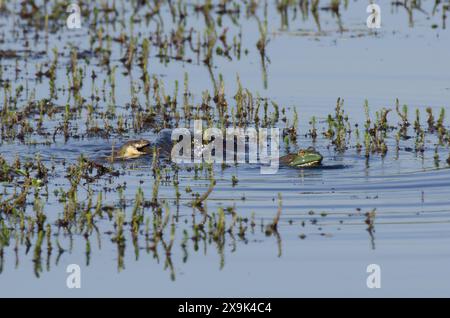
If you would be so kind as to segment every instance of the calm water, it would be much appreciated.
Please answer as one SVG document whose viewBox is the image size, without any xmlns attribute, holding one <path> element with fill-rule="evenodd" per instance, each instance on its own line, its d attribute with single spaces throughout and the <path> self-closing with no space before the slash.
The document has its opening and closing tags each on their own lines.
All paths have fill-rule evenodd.
<svg viewBox="0 0 450 318">
<path fill-rule="evenodd" d="M 349 142 L 349 149 L 343 153 L 335 152 L 329 141 L 320 135 L 314 146 L 324 155 L 323 168 L 301 169 L 282 168 L 273 176 L 260 175 L 258 167 L 245 165 L 214 169 L 217 184 L 205 204 L 209 214 L 231 207 L 241 216 L 249 219 L 245 236 L 226 234 L 223 248 L 211 239 L 184 242 L 185 230 L 190 237 L 202 214 L 188 205 L 192 197 L 185 189 L 204 194 L 209 184 L 208 173 L 182 169 L 178 173 L 181 196 L 178 202 L 173 185 L 174 171 L 167 169 L 168 182 L 161 182 L 158 201 L 167 202 L 175 227 L 173 248 L 168 255 L 160 244 L 156 253 L 148 249 L 143 233 L 135 245 L 129 229 L 125 227 L 126 247 L 122 256 L 111 239 L 116 226 L 106 215 L 96 221 L 96 230 L 86 239 L 81 230 L 72 233 L 54 228 L 52 238 L 58 240 L 65 251 L 58 259 L 56 245 L 48 258 L 44 242 L 42 256 L 42 270 L 36 278 L 33 257 L 34 236 L 30 252 L 22 244 L 15 253 L 15 238 L 4 249 L 2 271 L 0 275 L 0 296 L 243 296 L 450 296 L 450 171 L 446 162 L 449 151 L 447 146 L 438 146 L 439 164 L 434 161 L 436 137 L 427 134 L 424 154 L 413 153 L 414 138 L 400 141 L 400 149 L 396 153 L 394 133 L 386 139 L 390 150 L 385 157 L 374 155 L 368 160 L 355 149 L 355 135 Z M 226 94 L 232 99 L 237 88 L 236 75 L 244 87 L 287 108 L 287 116 L 291 122 L 294 108 L 299 116 L 299 145 L 304 148 L 313 144 L 306 136 L 311 117 L 316 115 L 318 132 L 327 128 L 326 115 L 334 112 L 337 97 L 344 98 L 346 111 L 352 123 L 364 124 L 364 100 L 368 99 L 372 115 L 383 107 L 395 108 L 395 99 L 409 106 L 411 123 L 417 107 L 426 123 L 425 108 L 430 106 L 438 117 L 440 107 L 448 108 L 450 97 L 449 31 L 442 27 L 442 4 L 432 13 L 434 1 L 422 1 L 423 11 L 413 10 L 413 26 L 404 7 L 393 7 L 389 1 L 379 1 L 382 11 L 382 28 L 375 33 L 365 26 L 367 1 L 349 1 L 348 8 L 341 7 L 342 33 L 335 16 L 329 11 L 319 10 L 321 33 L 311 14 L 303 18 L 298 7 L 289 9 L 289 26 L 283 26 L 274 2 L 267 3 L 268 46 L 264 72 L 256 45 L 259 37 L 257 20 L 242 13 L 236 25 L 225 15 L 219 30 L 229 27 L 228 40 L 242 32 L 242 59 L 216 57 L 211 72 L 202 63 L 173 61 L 166 65 L 158 60 L 156 49 L 150 49 L 149 72 L 161 78 L 167 92 L 173 92 L 176 79 L 181 89 L 185 72 L 189 73 L 189 89 L 194 103 L 201 103 L 202 91 L 214 89 L 213 81 L 223 76 Z M 70 64 L 70 46 L 74 45 L 79 52 L 90 51 L 91 30 L 86 27 L 72 31 L 62 26 L 44 42 L 44 31 L 29 27 L 29 34 L 14 35 L 21 20 L 14 13 L 0 15 L 0 50 L 18 50 L 18 58 L 2 58 L 3 79 L 10 79 L 13 90 L 21 84 L 27 88 L 18 105 L 19 110 L 36 90 L 34 99 L 49 98 L 49 80 L 36 81 L 35 74 L 41 64 L 46 70 L 54 57 L 46 48 L 58 47 L 60 53 L 56 84 L 59 90 L 53 103 L 63 106 L 74 101 L 69 99 L 66 69 Z M 51 136 L 33 134 L 23 143 L 17 140 L 1 140 L 0 154 L 11 163 L 17 154 L 23 160 L 39 154 L 47 166 L 55 165 L 48 183 L 48 198 L 43 199 L 48 222 L 53 226 L 65 209 L 54 190 L 70 188 L 65 169 L 82 154 L 89 159 L 108 155 L 113 144 L 118 145 L 132 138 L 156 139 L 155 131 L 128 132 L 105 139 L 100 137 L 64 139 L 60 134 L 52 141 L 51 135 L 63 118 L 64 111 L 44 123 Z M 114 164 L 121 175 L 111 178 L 101 178 L 88 186 L 94 193 L 94 206 L 98 193 L 102 192 L 104 205 L 115 207 L 123 200 L 131 205 L 125 209 L 126 220 L 130 219 L 137 190 L 141 187 L 147 200 L 151 198 L 155 180 L 151 172 L 152 158 Z M 113 41 L 111 63 L 117 65 L 115 103 L 117 113 L 132 121 L 130 86 L 139 84 L 141 72 L 136 65 L 130 77 L 119 59 L 127 53 Z M 98 77 L 94 85 L 99 92 L 109 77 L 97 58 L 78 61 L 88 75 L 80 94 L 89 100 L 93 90 L 90 75 L 94 69 Z M 373 263 L 381 266 L 382 288 L 375 290 L 366 288 L 366 267 Z M 79 263 L 82 273 L 82 289 L 67 289 L 66 266 Z M 204 18 L 188 3 L 187 29 L 202 30 L 205 26 Z M 156 23 L 140 21 L 133 26 L 138 42 L 156 28 Z M 280 193 L 282 213 L 277 233 L 266 235 L 264 228 L 277 214 Z M 87 111 L 70 121 L 73 134 L 84 134 Z M 170 34 L 173 23 L 168 6 L 164 6 L 160 17 L 164 22 L 164 34 Z M 124 30 L 119 21 L 104 28 L 115 36 L 130 30 L 127 20 Z M 96 111 L 100 112 L 112 105 L 107 87 L 104 100 L 98 101 Z M 368 232 L 365 213 L 377 209 L 373 229 Z M 88 190 L 86 185 L 78 190 L 78 200 L 86 203 Z M 9 2 L 7 7 L 14 12 L 20 11 L 20 5 Z M 395 126 L 399 119 L 394 110 L 388 119 Z M 32 194 L 26 212 L 33 216 Z M 130 3 L 125 0 L 123 8 L 129 18 Z M 3 182 L 2 191 L 12 192 L 12 186 Z M 264 20 L 264 6 L 260 6 L 257 16 Z M 152 217 L 151 208 L 145 208 L 144 217 Z M 163 237 L 167 244 L 170 240 L 170 228 Z M 144 95 L 139 91 L 136 98 L 144 104 Z M 122 198 L 117 188 L 126 183 Z M 104 120 L 97 116 L 98 124 L 104 128 Z M 232 177 L 237 176 L 239 182 L 233 186 Z M 21 70 L 16 78 L 15 65 Z M 32 39 L 37 31 L 40 40 Z"/>
</svg>

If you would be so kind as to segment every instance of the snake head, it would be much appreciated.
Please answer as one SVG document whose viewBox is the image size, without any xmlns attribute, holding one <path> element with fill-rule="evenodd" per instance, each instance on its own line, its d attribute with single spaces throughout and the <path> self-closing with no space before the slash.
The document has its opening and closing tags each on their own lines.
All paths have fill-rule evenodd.
<svg viewBox="0 0 450 318">
<path fill-rule="evenodd" d="M 148 153 L 143 149 L 145 148 L 151 144 L 148 140 L 141 139 L 139 140 L 133 140 L 128 142 L 122 146 L 118 153 L 119 157 L 126 159 L 131 158 L 135 158 Z"/>
<path fill-rule="evenodd" d="M 150 141 L 142 139 L 136 141 L 134 141 L 133 146 L 137 151 L 142 152 L 143 148 L 144 148 L 150 145 Z M 144 151 L 143 153 L 145 153 Z"/>
</svg>

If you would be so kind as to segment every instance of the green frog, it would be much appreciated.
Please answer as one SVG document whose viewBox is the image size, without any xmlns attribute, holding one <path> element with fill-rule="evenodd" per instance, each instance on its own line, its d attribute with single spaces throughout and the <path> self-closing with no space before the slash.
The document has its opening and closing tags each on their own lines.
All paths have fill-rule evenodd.
<svg viewBox="0 0 450 318">
<path fill-rule="evenodd" d="M 312 147 L 310 147 L 306 149 L 300 149 L 297 153 L 293 153 L 280 157 L 280 164 L 298 168 L 316 166 L 320 165 L 324 157 Z"/>
</svg>

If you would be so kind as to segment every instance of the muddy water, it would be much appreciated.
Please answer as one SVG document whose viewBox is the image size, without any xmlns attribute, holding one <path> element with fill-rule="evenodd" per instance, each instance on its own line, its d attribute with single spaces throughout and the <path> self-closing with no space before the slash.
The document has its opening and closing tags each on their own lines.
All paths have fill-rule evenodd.
<svg viewBox="0 0 450 318">
<path fill-rule="evenodd" d="M 447 163 L 448 147 L 438 147 L 439 163 L 434 160 L 436 137 L 427 134 L 424 154 L 414 152 L 414 138 L 400 141 L 399 150 L 395 150 L 396 142 L 392 135 L 386 140 L 390 150 L 385 157 L 374 155 L 369 159 L 355 149 L 356 140 L 354 134 L 345 153 L 336 152 L 328 140 L 320 136 L 315 143 L 302 136 L 308 132 L 310 117 L 317 116 L 319 133 L 326 128 L 326 115 L 333 112 L 337 97 L 345 98 L 345 109 L 352 123 L 364 124 L 364 100 L 368 98 L 372 114 L 383 107 L 395 107 L 395 98 L 410 106 L 409 116 L 412 123 L 415 108 L 419 108 L 425 125 L 425 107 L 432 107 L 437 117 L 440 106 L 448 108 L 450 94 L 448 53 L 450 49 L 449 32 L 441 26 L 442 7 L 432 16 L 433 1 L 424 1 L 423 11 L 413 10 L 413 26 L 405 9 L 382 1 L 382 28 L 376 33 L 366 28 L 365 1 L 351 1 L 347 9 L 341 8 L 342 33 L 336 17 L 328 11 L 320 10 L 321 32 L 311 15 L 302 19 L 300 12 L 289 11 L 289 25 L 281 26 L 281 17 L 271 2 L 267 7 L 269 41 L 264 71 L 255 44 L 259 36 L 255 18 L 239 17 L 244 48 L 250 51 L 239 59 L 216 58 L 212 73 L 213 79 L 223 76 L 228 96 L 236 92 L 236 74 L 245 87 L 288 108 L 289 115 L 295 108 L 299 115 L 299 146 L 313 146 L 324 155 L 323 167 L 308 169 L 281 168 L 274 176 L 261 175 L 258 166 L 243 165 L 213 169 L 217 183 L 206 204 L 208 214 L 232 207 L 241 216 L 248 219 L 246 235 L 226 234 L 223 247 L 210 240 L 184 240 L 184 231 L 192 235 L 192 224 L 202 219 L 202 214 L 190 206 L 192 196 L 185 188 L 204 194 L 210 183 L 208 173 L 182 169 L 177 173 L 182 196 L 177 200 L 172 181 L 175 172 L 168 165 L 168 182 L 161 182 L 158 201 L 168 203 L 171 215 L 176 216 L 173 249 L 168 255 L 160 245 L 156 252 L 149 250 L 143 234 L 135 246 L 130 232 L 125 230 L 126 246 L 122 256 L 111 239 L 116 224 L 105 215 L 96 222 L 97 229 L 87 239 L 79 232 L 52 231 L 65 251 L 58 257 L 56 246 L 49 258 L 43 251 L 42 268 L 37 278 L 33 258 L 33 246 L 29 252 L 22 244 L 16 254 L 14 238 L 4 250 L 2 271 L 0 275 L 0 296 L 374 296 L 449 296 L 450 234 L 450 174 Z M 134 132 L 130 130 L 120 136 L 63 139 L 59 134 L 51 145 L 39 145 L 47 139 L 35 134 L 26 142 L 2 140 L 1 155 L 8 160 L 32 158 L 38 153 L 46 165 L 56 167 L 51 175 L 44 209 L 49 223 L 53 225 L 63 213 L 64 206 L 53 193 L 60 188 L 67 189 L 70 185 L 65 177 L 67 165 L 75 163 L 81 154 L 88 158 L 98 158 L 109 153 L 111 148 L 133 138 L 156 139 L 155 131 Z M 113 164 L 120 176 L 102 179 L 78 189 L 78 201 L 87 201 L 87 188 L 103 195 L 103 204 L 114 207 L 124 200 L 130 205 L 125 212 L 129 221 L 137 190 L 142 187 L 146 199 L 151 199 L 155 180 L 152 174 L 152 157 Z M 203 90 L 213 90 L 210 71 L 201 63 L 160 62 L 153 51 L 149 62 L 150 73 L 161 77 L 168 92 L 173 92 L 175 79 L 182 84 L 185 71 L 189 73 L 189 87 L 196 103 L 200 103 Z M 2 59 L 3 78 L 10 78 L 14 88 L 21 84 L 35 91 L 36 99 L 48 97 L 48 81 L 35 81 L 36 64 L 52 61 L 52 54 L 35 54 L 46 50 L 46 44 L 40 39 L 33 48 L 27 63 L 20 57 L 17 63 L 23 70 L 15 81 L 16 59 Z M 66 75 L 69 42 L 81 50 L 89 50 L 89 37 L 86 30 L 70 31 L 62 29 L 49 37 L 48 47 L 58 46 L 62 55 L 57 74 L 59 91 L 54 103 L 64 106 L 68 99 Z M 117 66 L 115 104 L 118 113 L 130 117 L 130 79 L 119 59 L 126 53 L 113 43 L 113 64 Z M 6 29 L 1 49 L 22 49 L 26 40 L 21 36 L 19 41 L 10 40 L 15 16 L 10 14 L 0 20 Z M 66 288 L 66 267 L 70 264 L 81 265 L 83 288 L 75 290 Z M 381 289 L 373 290 L 366 287 L 366 269 L 369 264 L 379 264 L 382 272 Z M 100 89 L 107 76 L 95 57 L 86 66 L 86 73 L 97 70 L 96 88 Z M 278 194 L 281 194 L 281 215 L 277 233 L 266 234 L 265 227 L 273 220 L 279 207 Z M 200 13 L 188 18 L 189 25 L 202 27 L 205 21 Z M 72 123 L 83 133 L 86 114 L 84 110 Z M 141 23 L 134 25 L 136 33 L 154 31 L 154 25 Z M 44 123 L 49 132 L 53 132 L 63 115 Z M 92 86 L 87 79 L 80 95 L 90 98 Z M 375 210 L 374 226 L 368 230 L 366 213 Z M 222 24 L 230 26 L 230 32 L 236 34 L 240 31 L 227 17 Z M 161 14 L 170 30 L 171 16 L 166 7 Z M 107 98 L 96 105 L 99 111 L 111 105 Z M 395 125 L 400 119 L 393 113 L 389 121 Z M 137 81 L 141 71 L 137 68 L 132 76 Z M 150 217 L 152 212 L 148 207 L 144 214 Z M 11 5 L 11 10 L 20 10 L 18 5 Z M 232 183 L 233 175 L 238 178 L 237 185 Z M 27 213 L 34 213 L 30 202 Z M 170 240 L 169 230 L 163 240 Z M 10 184 L 1 185 L 11 191 Z M 261 7 L 259 17 L 265 17 Z"/>
</svg>

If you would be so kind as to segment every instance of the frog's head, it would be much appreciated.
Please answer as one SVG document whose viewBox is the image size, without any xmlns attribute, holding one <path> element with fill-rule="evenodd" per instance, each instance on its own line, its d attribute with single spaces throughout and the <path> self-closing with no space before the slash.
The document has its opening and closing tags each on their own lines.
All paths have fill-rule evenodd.
<svg viewBox="0 0 450 318">
<path fill-rule="evenodd" d="M 292 166 L 299 167 L 305 167 L 319 165 L 323 159 L 323 156 L 312 147 L 307 148 L 309 149 L 303 149 L 299 150 L 297 154 L 296 153 L 293 159 L 289 164 Z"/>
</svg>

